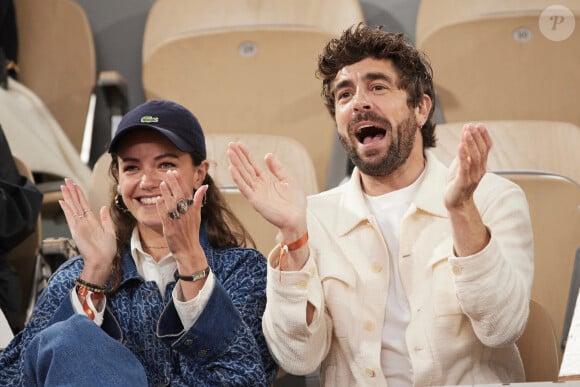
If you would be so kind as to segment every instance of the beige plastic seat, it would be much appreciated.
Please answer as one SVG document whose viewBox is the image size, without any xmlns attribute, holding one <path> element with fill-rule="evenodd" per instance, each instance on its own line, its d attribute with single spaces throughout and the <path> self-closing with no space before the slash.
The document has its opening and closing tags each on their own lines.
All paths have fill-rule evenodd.
<svg viewBox="0 0 580 387">
<path fill-rule="evenodd" d="M 80 154 L 90 97 L 97 80 L 95 49 L 90 24 L 82 7 L 73 0 L 14 0 L 17 19 L 19 51 L 18 64 L 20 70 L 18 79 L 42 100 L 63 129 L 76 149 Z"/>
<path fill-rule="evenodd" d="M 59 219 L 62 213 L 57 201 L 62 198 L 59 188 L 64 177 L 69 177 L 86 189 L 92 163 L 102 150 L 98 150 L 110 137 L 110 123 L 97 120 L 104 114 L 114 114 L 118 108 L 124 109 L 124 80 L 121 75 L 113 71 L 101 72 L 97 78 L 95 50 L 92 31 L 87 17 L 82 7 L 75 0 L 14 0 L 18 33 L 18 82 L 11 80 L 8 87 L 29 101 L 17 100 L 11 102 L 20 107 L 32 105 L 31 118 L 21 115 L 17 117 L 20 123 L 25 121 L 34 122 L 35 126 L 16 126 L 12 129 L 20 132 L 18 136 L 26 151 L 18 155 L 24 159 L 38 178 L 37 183 L 44 194 L 42 214 L 44 219 Z M 39 147 L 48 153 L 34 151 Z M 70 171 L 63 170 L 64 165 Z"/>
<path fill-rule="evenodd" d="M 114 188 L 115 181 L 109 174 L 109 169 L 111 161 L 110 153 L 105 152 L 98 158 L 93 167 L 88 186 L 87 199 L 94 214 L 99 214 L 100 208 L 103 206 L 109 206 L 113 197 L 115 186 Z"/>
<path fill-rule="evenodd" d="M 259 215 L 239 191 L 232 179 L 228 169 L 229 163 L 226 152 L 228 142 L 239 141 L 248 147 L 255 160 L 261 162 L 262 169 L 267 170 L 262 158 L 268 153 L 274 153 L 287 169 L 288 173 L 301 183 L 305 194 L 313 194 L 318 192 L 315 169 L 312 161 L 304 146 L 297 141 L 288 137 L 272 135 L 240 134 L 215 134 L 206 136 L 207 158 L 210 162 L 210 173 L 222 190 L 230 206 L 254 239 L 258 250 L 267 255 L 276 243 L 277 229 Z"/>
<path fill-rule="evenodd" d="M 209 172 L 215 182 L 219 186 L 229 205 L 253 238 L 257 248 L 266 256 L 276 243 L 277 229 L 260 216 L 238 190 L 228 171 L 229 163 L 226 153 L 227 146 L 230 142 L 239 141 L 248 147 L 256 161 L 261 161 L 262 168 L 267 170 L 263 161 L 265 154 L 270 152 L 275 154 L 282 163 L 286 166 L 288 173 L 300 182 L 306 194 L 313 194 L 318 192 L 314 166 L 305 148 L 297 141 L 291 138 L 273 135 L 239 134 L 210 134 L 206 136 L 207 159 L 210 164 Z M 112 192 L 111 188 L 114 183 L 108 174 L 110 155 L 106 153 L 99 158 L 95 164 L 89 185 L 88 199 L 92 209 L 96 214 L 100 207 L 110 203 Z"/>
<path fill-rule="evenodd" d="M 524 366 L 526 377 L 526 382 L 544 382 L 557 381 L 560 363 L 560 352 L 552 321 L 545 308 L 539 303 L 532 299 L 530 302 L 530 312 L 525 331 L 518 341 L 517 344 Z"/>
<path fill-rule="evenodd" d="M 526 172 L 504 172 L 499 173 L 517 184 L 524 190 L 529 205 L 534 237 L 535 270 L 532 291 L 532 298 L 544 306 L 553 323 L 558 343 L 562 336 L 562 331 L 566 310 L 576 250 L 580 243 L 580 185 L 564 177 L 553 174 Z"/>
<path fill-rule="evenodd" d="M 576 104 L 580 97 L 580 73 L 577 68 L 580 61 L 580 2 L 576 0 L 491 0 L 487 1 L 421 0 L 419 7 L 416 26 L 416 46 L 426 52 L 432 63 L 436 91 L 446 122 L 481 120 L 529 119 L 567 121 L 580 126 L 580 111 Z M 567 8 L 552 8 L 556 13 L 543 12 L 547 7 L 554 6 Z M 564 38 L 570 32 L 570 36 L 560 41 L 552 40 Z"/>
<path fill-rule="evenodd" d="M 321 83 L 315 76 L 317 57 L 325 42 L 351 25 L 363 20 L 363 14 L 358 0 L 287 0 L 247 1 L 157 0 L 150 10 L 145 29 L 143 45 L 143 85 L 147 99 L 164 98 L 176 101 L 191 109 L 200 120 L 206 133 L 243 133 L 276 134 L 295 138 L 307 149 L 314 163 L 319 187 L 325 187 L 335 132 L 334 124 L 320 97 Z"/>
<path fill-rule="evenodd" d="M 42 238 L 42 231 L 41 216 L 39 215 L 35 231 L 24 240 L 9 253 L 8 258 L 9 262 L 13 265 L 19 275 L 22 289 L 21 315 L 18 323 L 19 327 L 23 327 L 31 313 L 36 299 L 36 290 L 38 286 L 36 282 L 39 258 L 39 254 Z M 18 170 L 21 175 L 27 177 L 30 181 L 34 181 L 32 173 L 28 166 L 18 158 L 14 157 L 15 162 Z"/>
<path fill-rule="evenodd" d="M 502 121 L 482 121 L 488 129 L 494 144 L 488 157 L 488 169 L 493 171 L 510 170 L 525 170 L 549 172 L 569 177 L 580 184 L 580 127 L 570 123 L 553 121 L 509 120 Z M 444 123 L 436 126 L 437 146 L 433 150 L 440 160 L 449 165 L 457 153 L 463 122 Z"/>
</svg>

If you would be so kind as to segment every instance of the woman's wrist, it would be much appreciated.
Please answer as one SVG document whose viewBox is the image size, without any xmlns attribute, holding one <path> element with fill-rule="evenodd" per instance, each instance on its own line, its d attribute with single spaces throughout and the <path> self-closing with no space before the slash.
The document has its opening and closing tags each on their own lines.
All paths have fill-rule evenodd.
<svg viewBox="0 0 580 387">
<path fill-rule="evenodd" d="M 100 286 L 105 286 L 110 276 L 111 272 L 111 268 L 97 267 L 93 267 L 85 263 L 85 266 L 79 277 L 82 280 L 95 285 Z"/>
<path fill-rule="evenodd" d="M 204 252 L 201 246 L 199 250 L 192 253 L 185 254 L 185 257 L 182 257 L 181 254 L 176 254 L 175 257 L 177 265 L 178 274 L 187 276 L 204 270 L 208 267 L 208 263 Z"/>
</svg>

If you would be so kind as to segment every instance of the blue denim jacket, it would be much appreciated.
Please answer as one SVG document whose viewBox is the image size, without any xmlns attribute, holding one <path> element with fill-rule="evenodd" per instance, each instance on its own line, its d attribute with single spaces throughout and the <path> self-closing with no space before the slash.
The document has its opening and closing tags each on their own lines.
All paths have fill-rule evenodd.
<svg viewBox="0 0 580 387">
<path fill-rule="evenodd" d="M 216 278 L 216 284 L 206 307 L 197 321 L 189 330 L 185 330 L 177 314 L 171 295 L 175 282 L 168 283 L 164 300 L 155 282 L 146 282 L 138 273 L 128 248 L 122 256 L 122 280 L 118 291 L 108 296 L 102 328 L 113 338 L 123 343 L 142 363 L 146 371 L 149 385 L 240 386 L 270 386 L 278 368 L 268 351 L 261 327 L 261 319 L 265 307 L 266 259 L 256 250 L 239 248 L 213 249 L 203 237 L 202 242 L 209 264 Z M 83 262 L 80 256 L 64 263 L 54 274 L 38 300 L 30 322 L 10 343 L 0 358 L 0 385 L 22 385 L 22 354 L 33 337 L 43 329 L 74 314 L 69 295 L 75 280 L 82 270 Z M 78 343 L 82 346 L 82 336 Z"/>
</svg>

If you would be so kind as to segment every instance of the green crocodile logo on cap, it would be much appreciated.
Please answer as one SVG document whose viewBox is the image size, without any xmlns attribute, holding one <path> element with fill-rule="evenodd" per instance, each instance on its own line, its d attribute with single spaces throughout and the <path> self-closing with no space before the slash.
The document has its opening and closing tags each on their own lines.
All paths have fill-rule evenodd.
<svg viewBox="0 0 580 387">
<path fill-rule="evenodd" d="M 159 117 L 147 116 L 142 116 L 140 120 L 141 123 L 157 123 L 159 119 L 157 118 Z"/>
</svg>

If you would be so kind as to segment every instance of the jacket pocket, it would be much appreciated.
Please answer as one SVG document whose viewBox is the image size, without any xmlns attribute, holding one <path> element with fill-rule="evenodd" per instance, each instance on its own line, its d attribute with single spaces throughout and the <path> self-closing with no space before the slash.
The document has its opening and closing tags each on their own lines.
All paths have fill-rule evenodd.
<svg viewBox="0 0 580 387">
<path fill-rule="evenodd" d="M 326 307 L 333 320 L 333 327 L 334 335 L 338 338 L 344 338 L 349 337 L 349 331 L 352 326 L 353 319 L 360 307 L 361 302 L 356 300 L 356 274 L 348 267 L 335 267 L 321 274 L 321 279 L 324 291 L 324 295 L 326 302 Z"/>
<path fill-rule="evenodd" d="M 453 251 L 453 242 L 451 237 L 441 242 L 433 251 L 435 253 L 429 262 L 432 269 L 432 286 L 433 308 L 435 316 L 441 316 L 459 314 L 463 314 L 462 310 L 457 297 L 454 276 L 448 260 Z"/>
</svg>

